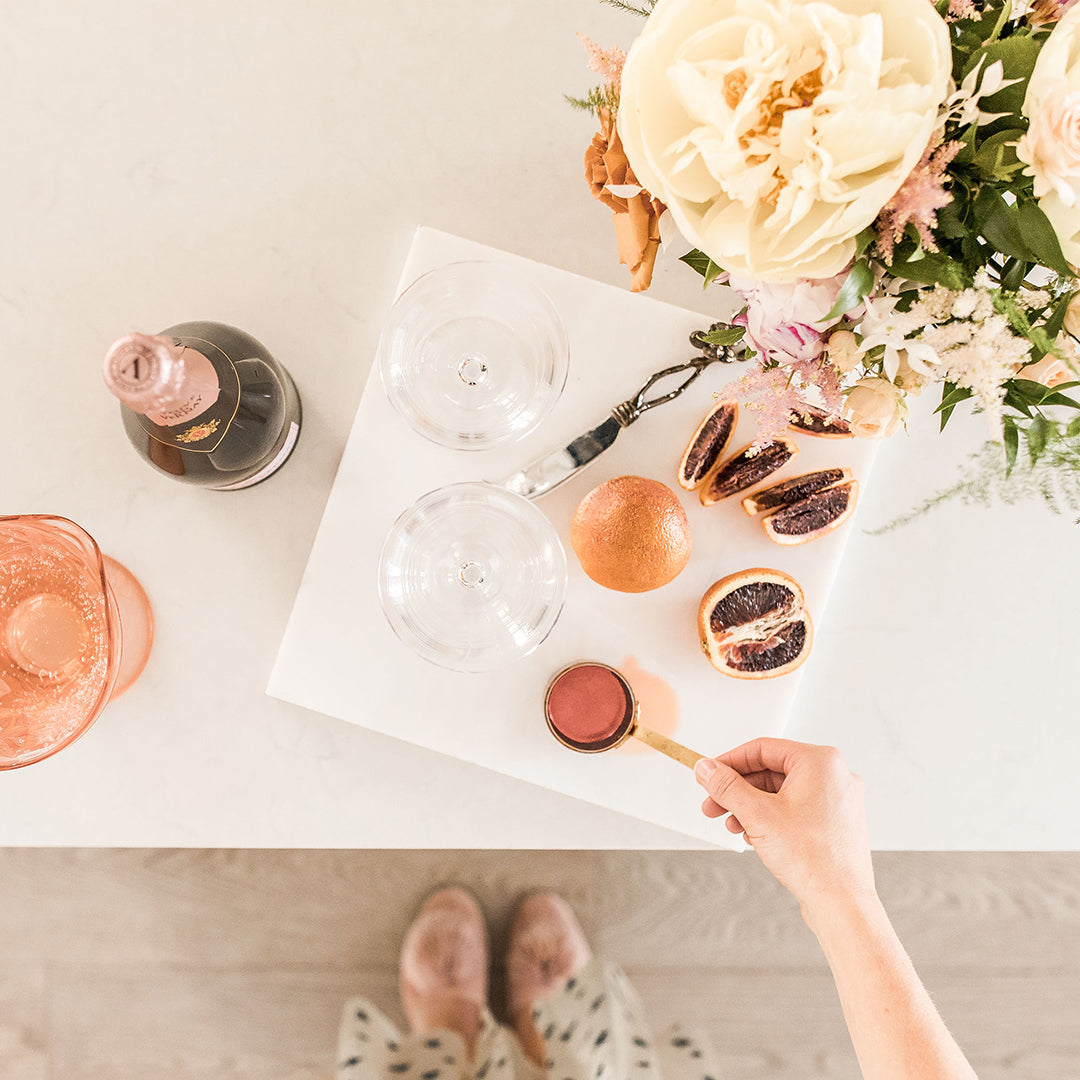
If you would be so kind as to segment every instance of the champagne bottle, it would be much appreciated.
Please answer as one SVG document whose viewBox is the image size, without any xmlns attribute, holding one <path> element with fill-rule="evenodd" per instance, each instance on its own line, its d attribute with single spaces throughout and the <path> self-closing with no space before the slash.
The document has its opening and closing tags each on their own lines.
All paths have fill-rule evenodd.
<svg viewBox="0 0 1080 1080">
<path fill-rule="evenodd" d="M 282 466 L 296 445 L 301 423 L 301 404 L 295 385 L 285 368 L 252 336 L 226 324 L 199 321 L 175 325 L 154 336 L 135 332 L 118 340 L 109 348 L 104 361 L 105 383 L 121 403 L 122 420 L 129 439 L 141 456 L 160 472 L 182 482 L 223 490 L 240 490 L 265 480 Z"/>
</svg>

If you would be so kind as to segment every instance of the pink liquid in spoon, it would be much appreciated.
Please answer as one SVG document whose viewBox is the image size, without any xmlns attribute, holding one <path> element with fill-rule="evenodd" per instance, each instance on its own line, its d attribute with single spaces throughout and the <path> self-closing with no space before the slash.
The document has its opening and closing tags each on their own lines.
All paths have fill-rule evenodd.
<svg viewBox="0 0 1080 1080">
<path fill-rule="evenodd" d="M 611 670 L 598 664 L 583 664 L 568 669 L 558 676 L 548 692 L 547 713 L 551 726 L 565 741 L 583 749 L 602 749 L 617 742 L 633 718 L 633 700 L 621 678 Z"/>
</svg>

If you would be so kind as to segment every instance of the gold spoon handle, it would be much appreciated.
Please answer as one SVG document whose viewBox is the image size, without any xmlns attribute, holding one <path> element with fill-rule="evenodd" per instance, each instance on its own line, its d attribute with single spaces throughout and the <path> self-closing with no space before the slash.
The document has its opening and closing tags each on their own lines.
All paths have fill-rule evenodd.
<svg viewBox="0 0 1080 1080">
<path fill-rule="evenodd" d="M 675 741 L 638 723 L 631 730 L 630 734 L 645 744 L 693 770 L 698 761 L 705 756 L 691 750 Z"/>
</svg>

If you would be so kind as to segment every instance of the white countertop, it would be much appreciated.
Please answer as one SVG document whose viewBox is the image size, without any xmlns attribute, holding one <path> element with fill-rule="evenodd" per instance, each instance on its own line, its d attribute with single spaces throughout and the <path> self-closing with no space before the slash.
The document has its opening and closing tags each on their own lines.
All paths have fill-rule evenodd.
<svg viewBox="0 0 1080 1080">
<path fill-rule="evenodd" d="M 8 10 L 0 78 L 4 239 L 0 249 L 0 333 L 5 424 L 0 432 L 0 512 L 52 512 L 76 519 L 143 580 L 157 611 L 157 648 L 141 681 L 81 741 L 45 763 L 0 776 L 0 843 L 72 845 L 574 847 L 683 847 L 694 841 L 271 699 L 263 692 L 414 226 L 422 222 L 609 282 L 622 283 L 607 214 L 587 196 L 579 165 L 594 126 L 560 99 L 590 85 L 575 31 L 626 45 L 636 21 L 589 2 L 395 4 L 192 3 L 175 10 L 126 2 Z M 1080 758 L 1080 726 L 1070 667 L 1078 648 L 1080 530 L 1029 503 L 990 511 L 952 505 L 915 524 L 850 549 L 804 678 L 791 735 L 838 744 L 867 782 L 873 844 L 880 848 L 1041 849 L 1080 848 L 1080 788 L 1052 766 Z M 231 321 L 256 335 L 292 370 L 304 399 L 304 427 L 296 454 L 276 478 L 248 492 L 218 495 L 158 478 L 130 449 L 98 372 L 101 353 L 116 335 L 193 318 Z M 955 463 L 980 441 L 979 421 L 936 437 L 926 421 L 884 446 L 861 512 L 864 527 L 883 523 L 953 478 Z M 661 270 L 653 295 L 693 308 L 703 303 L 695 278 L 678 264 Z"/>
</svg>

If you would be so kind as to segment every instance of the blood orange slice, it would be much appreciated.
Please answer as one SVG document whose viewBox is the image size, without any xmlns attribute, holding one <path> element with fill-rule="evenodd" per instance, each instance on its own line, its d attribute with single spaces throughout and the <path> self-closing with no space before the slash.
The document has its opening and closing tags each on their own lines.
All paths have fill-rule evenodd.
<svg viewBox="0 0 1080 1080">
<path fill-rule="evenodd" d="M 698 487 L 719 460 L 725 450 L 738 421 L 738 404 L 733 400 L 720 400 L 706 415 L 690 440 L 679 463 L 678 484 L 686 490 L 693 490 Z"/>
<path fill-rule="evenodd" d="M 806 660 L 812 646 L 813 628 L 801 587 L 787 574 L 774 569 L 753 568 L 724 577 L 707 590 L 699 606 L 698 623 L 702 650 L 716 669 L 730 676 L 745 679 L 759 679 L 777 677 L 795 670 Z"/>
<path fill-rule="evenodd" d="M 762 522 L 766 534 L 776 543 L 788 546 L 805 543 L 834 530 L 846 521 L 854 512 L 858 496 L 858 481 L 850 480 L 845 483 L 817 491 L 805 498 L 768 514 Z"/>
<path fill-rule="evenodd" d="M 854 436 L 849 423 L 843 419 L 833 418 L 823 410 L 809 405 L 805 405 L 798 410 L 791 413 L 789 424 L 790 429 L 800 433 L 823 438 L 850 438 Z"/>
<path fill-rule="evenodd" d="M 770 510 L 774 510 L 797 502 L 816 492 L 853 479 L 852 469 L 844 467 L 833 467 L 802 474 L 785 480 L 747 496 L 741 502 L 746 513 L 751 516 Z"/>
<path fill-rule="evenodd" d="M 793 439 L 780 435 L 755 452 L 751 443 L 724 461 L 707 476 L 699 493 L 700 502 L 704 506 L 708 506 L 753 487 L 793 459 L 799 451 Z"/>
</svg>

